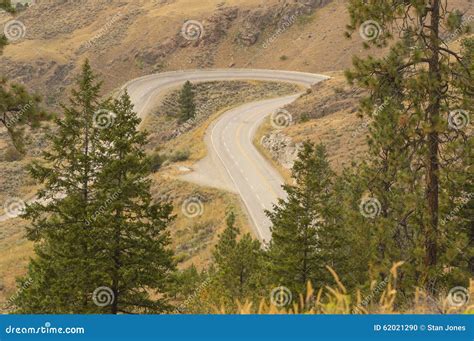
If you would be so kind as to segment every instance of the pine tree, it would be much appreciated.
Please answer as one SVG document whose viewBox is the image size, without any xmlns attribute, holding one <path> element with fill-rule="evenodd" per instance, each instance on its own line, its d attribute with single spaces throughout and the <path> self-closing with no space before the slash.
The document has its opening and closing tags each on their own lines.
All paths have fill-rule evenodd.
<svg viewBox="0 0 474 341">
<path fill-rule="evenodd" d="M 150 184 L 146 177 L 149 166 L 142 148 L 146 142 L 146 135 L 136 131 L 139 120 L 133 110 L 127 94 L 117 100 L 104 102 L 99 100 L 100 85 L 92 71 L 87 61 L 77 82 L 77 89 L 73 90 L 70 107 L 64 106 L 64 117 L 56 122 L 59 127 L 52 138 L 52 149 L 44 154 L 46 162 L 34 164 L 31 168 L 31 175 L 45 186 L 39 193 L 39 200 L 27 207 L 26 217 L 32 221 L 32 225 L 28 230 L 28 237 L 36 242 L 36 257 L 31 261 L 27 276 L 19 281 L 32 280 L 28 290 L 20 291 L 15 303 L 22 313 L 107 313 L 130 312 L 160 312 L 168 307 L 164 299 L 150 300 L 150 291 L 162 292 L 174 267 L 171 252 L 165 248 L 169 242 L 165 227 L 171 219 L 171 207 L 167 204 L 153 203 L 149 190 Z"/>
<path fill-rule="evenodd" d="M 187 298 L 191 297 L 202 282 L 205 278 L 202 272 L 201 274 L 193 263 L 191 266 L 182 270 L 179 270 L 174 273 L 172 282 L 170 283 L 169 290 L 169 294 L 173 301 L 177 302 L 176 307 L 179 313 L 180 309 L 187 308 L 182 306 L 185 302 Z"/>
<path fill-rule="evenodd" d="M 36 95 L 32 95 L 27 92 L 23 86 L 8 81 L 0 74 L 0 122 L 7 130 L 15 147 L 20 151 L 24 153 L 25 137 L 24 130 L 25 126 L 35 129 L 40 127 L 40 123 L 50 119 L 51 115 L 47 114 L 44 110 L 40 108 L 41 98 Z M 0 12 L 2 9 L 10 12 L 15 12 L 10 1 L 3 1 L 0 5 Z M 8 39 L 3 33 L 0 37 L 0 56 L 4 47 L 8 45 Z"/>
<path fill-rule="evenodd" d="M 194 118 L 196 114 L 196 109 L 194 101 L 194 91 L 192 83 L 190 81 L 186 81 L 182 87 L 179 99 L 180 109 L 180 113 L 179 120 L 181 123 L 189 120 Z"/>
<path fill-rule="evenodd" d="M 36 242 L 35 248 L 36 256 L 31 262 L 26 278 L 32 278 L 33 283 L 29 289 L 21 292 L 16 303 L 22 313 L 82 313 L 95 312 L 97 307 L 92 301 L 92 293 L 104 277 L 98 271 L 96 254 L 100 251 L 94 243 L 97 239 L 92 235 L 95 227 L 91 224 L 93 212 L 101 205 L 94 199 L 96 195 L 94 185 L 99 169 L 97 149 L 97 141 L 100 130 L 93 128 L 94 113 L 98 111 L 102 104 L 99 100 L 100 86 L 87 61 L 77 82 L 77 89 L 73 90 L 69 106 L 63 106 L 64 113 L 62 119 L 56 119 L 57 128 L 51 137 L 51 149 L 43 152 L 44 162 L 35 162 L 30 168 L 31 176 L 39 183 L 43 184 L 43 188 L 37 193 L 38 201 L 28 206 L 25 218 L 31 220 L 31 226 L 27 230 L 29 238 Z"/>
<path fill-rule="evenodd" d="M 227 227 L 221 235 L 213 253 L 214 261 L 215 271 L 212 275 L 211 291 L 217 294 L 218 298 L 216 301 L 223 300 L 220 302 L 227 306 L 235 306 L 236 300 L 242 302 L 255 299 L 259 292 L 262 260 L 262 254 L 260 242 L 254 239 L 248 234 L 243 235 L 240 240 L 236 240 L 240 234 L 239 230 L 235 225 L 235 216 L 232 211 L 227 218 Z"/>
<path fill-rule="evenodd" d="M 351 18 L 350 34 L 357 28 L 366 41 L 365 46 L 385 47 L 391 43 L 388 55 L 381 59 L 370 57 L 366 59 L 354 58 L 354 71 L 347 73 L 349 80 L 369 90 L 370 96 L 361 102 L 361 113 L 374 119 L 370 131 L 369 148 L 369 160 L 362 168 L 361 176 L 370 195 L 378 200 L 380 207 L 376 220 L 371 217 L 370 226 L 374 231 L 373 248 L 375 276 L 389 270 L 388 263 L 402 259 L 408 262 L 403 278 L 411 285 L 421 284 L 431 291 L 440 286 L 446 267 L 452 266 L 445 255 L 459 247 L 458 243 L 445 237 L 460 232 L 456 226 L 441 225 L 440 220 L 445 211 L 460 194 L 460 190 L 468 177 L 467 169 L 458 167 L 470 156 L 470 143 L 461 143 L 467 140 L 464 132 L 453 125 L 452 114 L 461 109 L 461 116 L 470 116 L 469 97 L 472 102 L 473 78 L 466 61 L 457 53 L 449 48 L 448 41 L 441 30 L 443 26 L 462 34 L 460 11 L 450 10 L 438 0 L 421 1 L 375 1 L 351 0 L 349 6 Z M 392 43 L 393 36 L 401 37 Z"/>
<path fill-rule="evenodd" d="M 47 114 L 40 106 L 41 100 L 39 96 L 29 94 L 23 86 L 10 82 L 5 79 L 0 79 L 0 122 L 7 130 L 14 145 L 19 151 L 24 152 L 25 142 L 25 125 L 32 129 L 36 129 L 40 127 L 42 122 L 50 119 L 51 115 Z"/>
<path fill-rule="evenodd" d="M 144 149 L 147 139 L 146 133 L 137 131 L 140 120 L 134 112 L 129 96 L 125 93 L 122 97 L 107 105 L 106 109 L 110 111 L 113 119 L 110 125 L 101 130 L 100 143 L 97 148 L 101 170 L 96 179 L 97 200 L 103 203 L 102 209 L 96 212 L 93 223 L 100 250 L 100 269 L 106 277 L 103 285 L 112 288 L 114 299 L 109 307 L 104 307 L 105 312 L 116 313 L 134 313 L 138 312 L 151 313 L 163 312 L 169 308 L 164 295 L 175 267 L 172 251 L 168 248 L 170 243 L 169 234 L 166 229 L 173 218 L 171 205 L 167 203 L 154 203 L 150 193 L 150 181 L 147 177 L 150 168 Z M 151 291 L 162 298 L 154 300 L 150 298 Z"/>
<path fill-rule="evenodd" d="M 330 254 L 331 240 L 323 241 L 322 237 L 336 226 L 335 214 L 330 205 L 333 192 L 333 173 L 327 160 L 326 148 L 322 145 L 315 146 L 309 142 L 305 142 L 292 169 L 292 176 L 296 184 L 283 186 L 287 194 L 287 200 L 280 199 L 271 212 L 266 212 L 272 221 L 272 238 L 267 255 L 270 261 L 270 275 L 274 285 L 284 285 L 296 293 L 304 293 L 308 282 L 318 285 L 328 276 L 324 265 L 330 265 L 334 259 Z"/>
</svg>

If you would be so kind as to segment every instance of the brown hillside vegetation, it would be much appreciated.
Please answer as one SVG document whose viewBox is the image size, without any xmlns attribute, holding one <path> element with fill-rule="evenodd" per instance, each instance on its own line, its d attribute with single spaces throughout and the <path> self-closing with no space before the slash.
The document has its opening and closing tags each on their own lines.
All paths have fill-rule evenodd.
<svg viewBox="0 0 474 341">
<path fill-rule="evenodd" d="M 7 76 L 40 91 L 51 105 L 58 98 L 62 98 L 63 88 L 70 85 L 81 61 L 88 57 L 93 67 L 106 77 L 104 90 L 109 91 L 128 80 L 138 76 L 161 71 L 209 67 L 217 68 L 238 67 L 282 69 L 316 72 L 344 69 L 350 65 L 352 55 L 362 53 L 359 37 L 353 41 L 343 38 L 347 16 L 344 2 L 327 0 L 295 1 L 251 1 L 247 0 L 218 1 L 214 0 L 202 1 L 183 0 L 167 1 L 106 1 L 102 0 L 74 1 L 39 1 L 27 10 L 19 13 L 15 19 L 21 21 L 26 27 L 25 37 L 6 48 L 0 64 Z M 203 38 L 195 42 L 184 39 L 181 33 L 182 26 L 188 20 L 196 20 L 203 25 Z M 11 16 L 4 14 L 0 19 L 0 23 L 9 20 Z"/>
<path fill-rule="evenodd" d="M 37 0 L 32 6 L 13 15 L 0 11 L 0 33 L 8 20 L 19 20 L 25 27 L 24 37 L 7 45 L 0 56 L 0 74 L 40 94 L 51 111 L 60 112 L 59 104 L 65 101 L 84 60 L 89 59 L 92 66 L 104 81 L 102 90 L 104 97 L 111 94 L 129 80 L 154 73 L 176 70 L 210 68 L 252 68 L 290 70 L 323 74 L 332 77 L 314 86 L 293 103 L 284 108 L 292 116 L 292 124 L 284 129 L 273 129 L 269 118 L 260 128 L 254 143 L 290 183 L 290 169 L 299 147 L 306 140 L 325 143 L 332 168 L 338 173 L 353 161 L 359 161 L 367 149 L 368 117 L 360 117 L 358 110 L 359 99 L 365 95 L 363 90 L 348 85 L 343 71 L 352 67 L 352 56 L 384 56 L 385 49 L 363 49 L 361 39 L 356 32 L 351 40 L 343 36 L 350 18 L 344 0 Z M 172 246 L 182 268 L 195 264 L 200 271 L 211 264 L 213 248 L 225 227 L 225 218 L 229 211 L 235 211 L 241 231 L 253 233 L 238 194 L 185 182 L 179 176 L 191 170 L 194 163 L 206 155 L 203 139 L 207 127 L 224 111 L 248 101 L 275 97 L 300 91 L 295 85 L 252 81 L 235 81 L 224 84 L 217 82 L 199 84 L 197 97 L 198 121 L 189 131 L 177 135 L 176 107 L 179 89 L 166 94 L 154 112 L 144 120 L 143 128 L 151 133 L 147 153 L 164 159 L 150 177 L 153 181 L 152 194 L 155 199 L 172 200 L 177 218 L 171 225 Z M 42 130 L 31 133 L 32 146 L 23 157 L 13 149 L 6 130 L 0 126 L 0 216 L 5 199 L 12 197 L 31 199 L 38 188 L 29 177 L 25 166 L 49 145 Z M 15 292 L 16 278 L 26 273 L 28 262 L 33 253 L 33 244 L 24 237 L 26 221 L 16 218 L 8 221 L 0 221 L 0 307 Z M 308 301 L 310 295 L 314 305 L 307 311 L 298 310 L 298 305 L 281 311 L 263 301 L 259 307 L 242 302 L 233 313 L 350 313 L 360 299 L 356 293 L 347 294 L 342 285 L 334 288 L 326 288 L 295 300 Z M 382 300 L 363 313 L 396 313 L 395 301 L 396 288 L 388 286 Z M 180 214 L 183 202 L 190 197 L 199 197 L 206 206 L 199 218 L 192 222 Z M 438 297 L 437 307 L 430 306 L 424 293 L 419 291 L 412 313 L 452 313 Z M 474 15 L 473 0 L 449 0 L 450 6 L 458 8 L 468 15 Z M 199 40 L 185 39 L 183 30 L 191 20 L 198 29 Z M 198 301 L 196 312 L 230 313 L 211 304 L 203 308 Z M 209 112 L 199 112 L 208 100 L 212 98 Z M 466 312 L 473 313 L 472 305 Z"/>
</svg>

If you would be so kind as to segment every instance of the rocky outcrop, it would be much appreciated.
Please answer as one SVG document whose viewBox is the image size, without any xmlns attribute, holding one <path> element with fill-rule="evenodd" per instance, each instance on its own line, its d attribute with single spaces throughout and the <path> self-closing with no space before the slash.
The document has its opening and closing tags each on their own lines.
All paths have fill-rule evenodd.
<svg viewBox="0 0 474 341">
<path fill-rule="evenodd" d="M 291 3 L 285 1 L 275 6 L 270 7 L 252 12 L 248 11 L 244 12 L 242 16 L 244 17 L 241 27 L 235 40 L 243 45 L 248 46 L 254 45 L 265 30 L 269 28 L 277 31 L 286 30 L 295 23 L 298 17 L 311 14 L 316 9 L 324 6 L 333 0 L 297 0 Z"/>
<path fill-rule="evenodd" d="M 300 143 L 295 144 L 291 138 L 281 132 L 273 132 L 263 137 L 261 143 L 264 148 L 271 154 L 272 158 L 280 164 L 285 168 L 290 169 L 293 167 L 294 162 L 297 157 L 298 152 L 301 146 Z"/>
</svg>

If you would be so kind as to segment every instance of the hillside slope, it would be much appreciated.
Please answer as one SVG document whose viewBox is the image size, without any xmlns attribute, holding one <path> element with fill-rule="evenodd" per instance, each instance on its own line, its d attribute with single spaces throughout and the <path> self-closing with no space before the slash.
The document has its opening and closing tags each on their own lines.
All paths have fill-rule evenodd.
<svg viewBox="0 0 474 341">
<path fill-rule="evenodd" d="M 33 6 L 14 17 L 24 25 L 21 35 L 6 48 L 0 62 L 1 73 L 42 93 L 50 106 L 63 97 L 64 87 L 70 86 L 80 62 L 89 57 L 92 65 L 105 76 L 104 91 L 110 91 L 130 79 L 154 72 L 183 69 L 215 67 L 263 68 L 318 72 L 341 69 L 349 66 L 352 55 L 361 52 L 359 37 L 352 41 L 343 38 L 344 28 L 348 18 L 343 1 L 317 0 L 280 1 L 274 0 L 259 1 L 241 0 L 220 1 L 212 0 L 203 1 L 183 0 L 144 1 L 122 0 L 107 1 L 101 0 L 77 1 L 37 1 Z M 188 20 L 193 20 L 200 33 L 199 39 L 193 41 L 193 25 L 187 35 L 181 31 Z M 0 16 L 0 24 L 4 24 L 13 18 L 5 13 Z"/>
</svg>

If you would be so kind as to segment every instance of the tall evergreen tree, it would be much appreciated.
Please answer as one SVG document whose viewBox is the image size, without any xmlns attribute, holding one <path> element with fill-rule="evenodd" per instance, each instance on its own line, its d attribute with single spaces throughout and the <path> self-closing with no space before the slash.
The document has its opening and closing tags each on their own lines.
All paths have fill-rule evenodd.
<svg viewBox="0 0 474 341">
<path fill-rule="evenodd" d="M 446 255 L 457 249 L 465 238 L 458 238 L 457 242 L 446 236 L 460 233 L 458 226 L 448 224 L 441 226 L 440 221 L 447 208 L 453 205 L 453 200 L 461 195 L 461 190 L 468 178 L 467 167 L 461 168 L 471 155 L 471 145 L 459 122 L 468 120 L 472 106 L 473 78 L 465 59 L 449 47 L 449 41 L 443 34 L 442 29 L 463 31 L 462 19 L 459 12 L 442 5 L 440 0 L 418 1 L 380 1 L 351 0 L 349 6 L 351 21 L 349 32 L 359 28 L 359 32 L 366 41 L 365 45 L 381 47 L 391 44 L 388 56 L 381 59 L 370 57 L 366 59 L 354 58 L 354 71 L 347 73 L 349 80 L 369 90 L 371 96 L 361 101 L 361 113 L 373 118 L 369 138 L 370 156 L 362 175 L 367 186 L 366 190 L 379 201 L 380 207 L 377 219 L 371 218 L 370 224 L 378 231 L 374 247 L 374 254 L 379 263 L 375 268 L 375 275 L 388 271 L 387 263 L 399 260 L 400 256 L 409 262 L 408 273 L 412 285 L 421 284 L 432 291 L 440 285 L 446 269 L 452 266 Z M 394 36 L 401 38 L 391 42 Z"/>
<path fill-rule="evenodd" d="M 38 194 L 39 201 L 27 206 L 26 218 L 32 220 L 32 225 L 28 230 L 28 236 L 36 242 L 36 257 L 31 261 L 26 279 L 32 282 L 28 290 L 20 291 L 15 303 L 22 313 L 107 313 L 130 312 L 159 312 L 167 307 L 163 299 L 152 301 L 148 292 L 163 288 L 173 268 L 171 253 L 167 250 L 168 236 L 164 230 L 171 217 L 171 209 L 169 205 L 154 204 L 149 193 L 149 181 L 145 179 L 149 167 L 142 149 L 147 137 L 135 130 L 139 121 L 133 111 L 127 94 L 115 101 L 101 102 L 99 98 L 100 86 L 87 61 L 77 82 L 77 89 L 73 90 L 70 106 L 64 106 L 64 117 L 57 121 L 58 129 L 52 137 L 52 149 L 44 154 L 46 162 L 34 164 L 31 168 L 31 175 L 45 186 Z"/>
<path fill-rule="evenodd" d="M 36 242 L 35 248 L 36 256 L 30 263 L 28 276 L 34 280 L 28 291 L 21 291 L 16 303 L 21 313 L 85 313 L 97 311 L 97 307 L 92 301 L 92 293 L 104 277 L 98 270 L 96 255 L 99 251 L 95 243 L 96 239 L 93 235 L 96 227 L 89 223 L 93 218 L 93 214 L 101 204 L 95 200 L 96 192 L 94 186 L 99 170 L 97 144 L 100 130 L 93 128 L 94 113 L 98 111 L 102 104 L 99 100 L 100 86 L 87 61 L 77 82 L 77 87 L 72 93 L 69 106 L 63 106 L 64 113 L 62 118 L 55 121 L 58 127 L 51 137 L 51 149 L 43 152 L 44 162 L 36 162 L 31 167 L 31 176 L 44 186 L 38 193 L 38 201 L 28 206 L 25 218 L 31 220 L 31 226 L 27 230 L 29 238 Z"/>
<path fill-rule="evenodd" d="M 194 99 L 194 91 L 192 83 L 190 81 L 186 81 L 183 86 L 181 90 L 179 99 L 180 111 L 179 121 L 184 122 L 194 118 L 196 114 L 196 109 Z"/>
<path fill-rule="evenodd" d="M 236 300 L 242 302 L 255 299 L 259 293 L 262 261 L 262 252 L 260 242 L 254 239 L 248 234 L 244 235 L 238 240 L 240 233 L 239 229 L 235 225 L 235 216 L 232 211 L 228 216 L 226 221 L 227 225 L 225 230 L 221 235 L 213 253 L 214 259 L 214 265 L 216 269 L 212 276 L 211 289 L 219 297 L 214 301 L 222 303 L 227 306 L 235 306 Z"/>
<path fill-rule="evenodd" d="M 305 142 L 292 169 L 292 176 L 295 181 L 295 185 L 285 185 L 284 189 L 288 196 L 286 200 L 280 199 L 271 212 L 266 212 L 272 221 L 272 239 L 267 253 L 270 261 L 270 274 L 274 285 L 284 285 L 296 293 L 304 293 L 308 280 L 315 285 L 321 284 L 327 273 L 324 265 L 332 265 L 331 240 L 323 240 L 322 236 L 332 229 L 336 230 L 336 218 L 335 213 L 331 207 L 333 192 L 333 173 L 327 160 L 327 154 L 324 146 Z"/>
<path fill-rule="evenodd" d="M 91 223 L 94 227 L 100 250 L 100 270 L 106 277 L 103 285 L 112 288 L 114 299 L 110 306 L 104 308 L 106 313 L 134 313 L 138 312 L 153 313 L 162 312 L 169 308 L 164 294 L 175 268 L 172 252 L 169 248 L 169 234 L 166 229 L 172 219 L 172 206 L 168 203 L 154 203 L 150 193 L 150 181 L 147 177 L 150 168 L 144 149 L 147 139 L 146 133 L 138 131 L 139 119 L 133 109 L 129 96 L 125 93 L 121 98 L 115 100 L 106 107 L 111 113 L 112 122 L 100 132 L 100 143 L 97 148 L 101 170 L 96 179 L 97 200 L 102 203 L 102 209 L 95 213 L 95 222 Z M 150 292 L 160 295 L 161 299 L 150 299 Z"/>
</svg>

